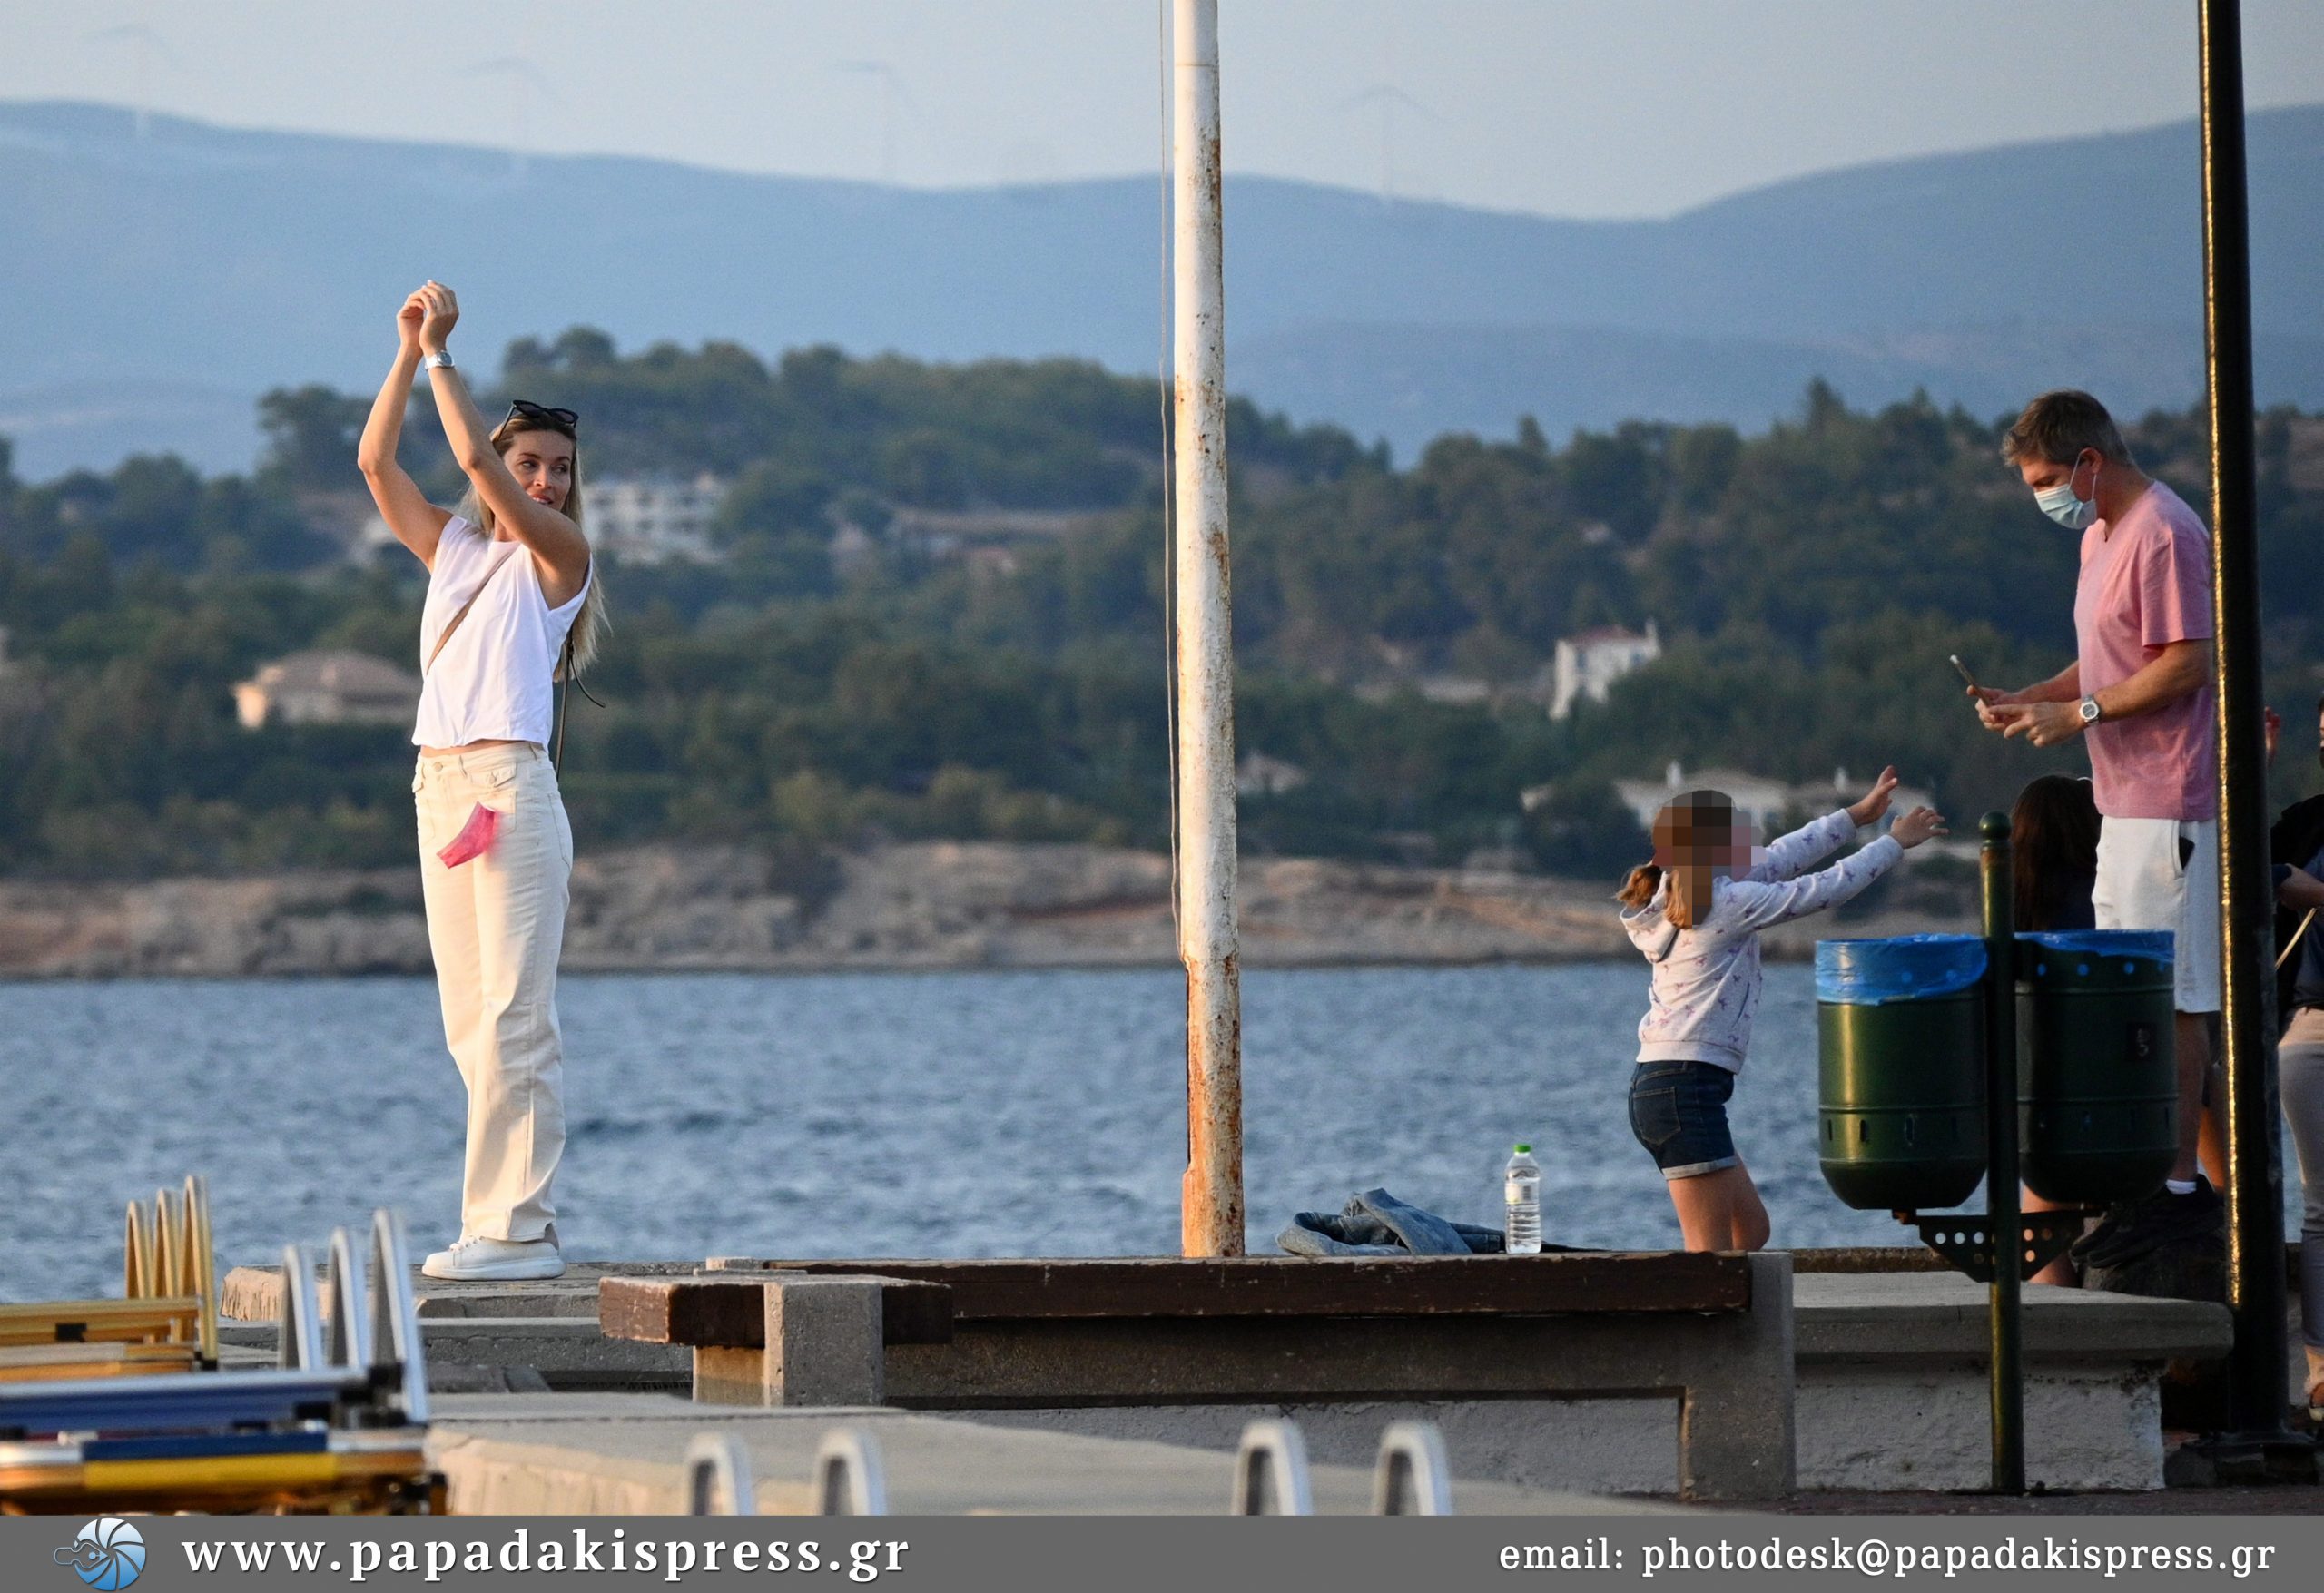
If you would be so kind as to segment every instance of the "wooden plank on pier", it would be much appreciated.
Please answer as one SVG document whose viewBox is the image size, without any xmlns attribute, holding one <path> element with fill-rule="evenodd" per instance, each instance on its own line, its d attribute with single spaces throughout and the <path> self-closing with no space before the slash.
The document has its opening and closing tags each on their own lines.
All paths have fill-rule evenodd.
<svg viewBox="0 0 2324 1593">
<path fill-rule="evenodd" d="M 750 1349 L 764 1347 L 765 1294 L 763 1279 L 660 1279 L 610 1276 L 601 1280 L 598 1304 L 600 1331 L 607 1337 L 655 1343 Z M 942 1284 L 875 1275 L 881 1283 L 882 1336 L 887 1344 L 928 1344 L 950 1342 L 953 1333 L 950 1290 Z"/>
<path fill-rule="evenodd" d="M 1602 1252 L 1524 1256 L 1306 1258 L 1285 1257 L 1019 1260 L 713 1260 L 715 1271 L 874 1275 L 944 1284 L 955 1321 L 1247 1317 L 1408 1316 L 1742 1312 L 1750 1304 L 1749 1263 L 1744 1254 Z"/>
<path fill-rule="evenodd" d="M 0 1345 L 12 1346 L 93 1342 L 191 1342 L 196 1335 L 202 1304 L 198 1296 L 97 1300 L 0 1304 Z"/>
<path fill-rule="evenodd" d="M 0 1347 L 0 1382 L 44 1381 L 191 1372 L 196 1368 L 197 1348 L 194 1344 L 106 1342 L 68 1342 L 57 1343 Z"/>
</svg>

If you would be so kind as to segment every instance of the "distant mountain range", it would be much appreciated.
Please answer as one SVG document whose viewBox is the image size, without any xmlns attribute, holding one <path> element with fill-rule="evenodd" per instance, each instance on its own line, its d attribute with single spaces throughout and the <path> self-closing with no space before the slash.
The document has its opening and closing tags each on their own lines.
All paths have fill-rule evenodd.
<svg viewBox="0 0 2324 1593">
<path fill-rule="evenodd" d="M 1154 369 L 1163 339 L 1157 182 L 1144 178 L 941 192 L 724 172 L 665 162 L 236 131 L 156 115 L 141 140 L 127 111 L 88 104 L 0 103 L 0 423 L 30 476 L 171 447 L 212 467 L 246 464 L 256 445 L 249 403 L 264 388 L 317 380 L 367 391 L 383 369 L 397 298 L 428 275 L 462 290 L 470 362 L 492 366 L 506 339 L 590 323 L 620 341 L 734 339 L 768 356 L 812 341 L 935 359 L 1069 354 L 1132 372 Z M 2088 384 L 2124 410 L 2192 403 L 2202 386 L 2197 132 L 2182 124 L 1871 165 L 1785 182 L 1658 221 L 1586 223 L 1376 197 L 1305 182 L 1239 176 L 1227 186 L 1230 385 L 1265 404 L 1413 448 L 1449 428 L 1505 435 L 1528 412 L 1553 434 L 1637 417 L 1765 424 L 1821 374 L 1858 405 L 1926 391 L 1992 415 L 2044 385 Z M 2250 121 L 2261 399 L 2324 404 L 2324 107 L 2264 111 Z"/>
</svg>

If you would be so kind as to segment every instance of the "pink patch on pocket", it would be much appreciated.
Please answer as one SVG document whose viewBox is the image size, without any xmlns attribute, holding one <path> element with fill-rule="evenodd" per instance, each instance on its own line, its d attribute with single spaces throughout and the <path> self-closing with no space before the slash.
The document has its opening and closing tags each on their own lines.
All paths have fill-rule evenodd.
<svg viewBox="0 0 2324 1593">
<path fill-rule="evenodd" d="M 437 854 L 440 862 L 448 868 L 458 867 L 486 853 L 493 845 L 502 815 L 491 807 L 479 803 L 475 808 L 468 821 L 456 837 Z"/>
</svg>

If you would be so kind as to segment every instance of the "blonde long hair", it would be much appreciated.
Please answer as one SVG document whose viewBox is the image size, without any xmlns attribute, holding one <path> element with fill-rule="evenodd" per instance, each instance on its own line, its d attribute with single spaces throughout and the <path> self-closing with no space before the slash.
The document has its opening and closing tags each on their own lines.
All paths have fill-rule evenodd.
<svg viewBox="0 0 2324 1593">
<path fill-rule="evenodd" d="M 567 655 L 573 675 L 582 675 L 594 662 L 610 628 L 602 569 L 597 568 L 593 547 L 590 561 L 589 589 L 571 626 Z M 453 512 L 478 527 L 488 539 L 496 535 L 496 516 L 472 484 Z M 505 455 L 520 433 L 543 429 L 560 435 L 568 434 L 519 416 L 512 418 L 493 432 L 489 439 L 497 453 Z M 576 442 L 567 498 L 563 512 L 586 535 L 583 513 L 582 469 L 577 438 Z"/>
<path fill-rule="evenodd" d="M 1669 921 L 1680 929 L 1692 928 L 1710 912 L 1717 870 L 1732 841 L 1735 821 L 1732 801 L 1724 792 L 1698 789 L 1673 798 L 1657 812 L 1652 830 L 1656 860 L 1633 869 L 1615 899 L 1632 910 L 1647 907 L 1667 880 L 1669 890 L 1664 911 Z"/>
</svg>

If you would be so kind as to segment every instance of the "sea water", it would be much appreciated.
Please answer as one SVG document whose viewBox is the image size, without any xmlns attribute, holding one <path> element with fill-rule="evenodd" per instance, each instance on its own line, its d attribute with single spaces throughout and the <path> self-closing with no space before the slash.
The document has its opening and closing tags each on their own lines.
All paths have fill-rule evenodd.
<svg viewBox="0 0 2324 1593">
<path fill-rule="evenodd" d="M 568 1145 L 556 1187 L 560 1234 L 573 1258 L 1175 1254 L 1184 1144 L 1183 978 L 1169 970 L 904 974 L 566 976 L 560 987 Z M 0 983 L 0 1300 L 117 1293 L 123 1205 L 196 1171 L 209 1178 L 222 1264 L 271 1261 L 287 1241 L 319 1244 L 380 1203 L 401 1207 L 421 1252 L 456 1237 L 464 1102 L 428 980 Z M 1562 1244 L 1671 1248 L 1680 1241 L 1661 1178 L 1627 1126 L 1626 1091 L 1647 980 L 1640 964 L 1598 965 L 1257 971 L 1245 975 L 1245 1119 L 1249 1247 L 1262 1254 L 1298 1210 L 1337 1211 L 1352 1193 L 1377 1186 L 1450 1218 L 1499 1227 L 1506 1146 L 1527 1140 L 1542 1165 L 1542 1221 Z M 1901 1244 L 1908 1235 L 1886 1214 L 1840 1207 L 1816 1170 L 1814 992 L 1809 969 L 1771 966 L 1753 1047 L 1730 1109 L 1738 1146 L 1766 1197 L 1778 1244 Z"/>
</svg>

